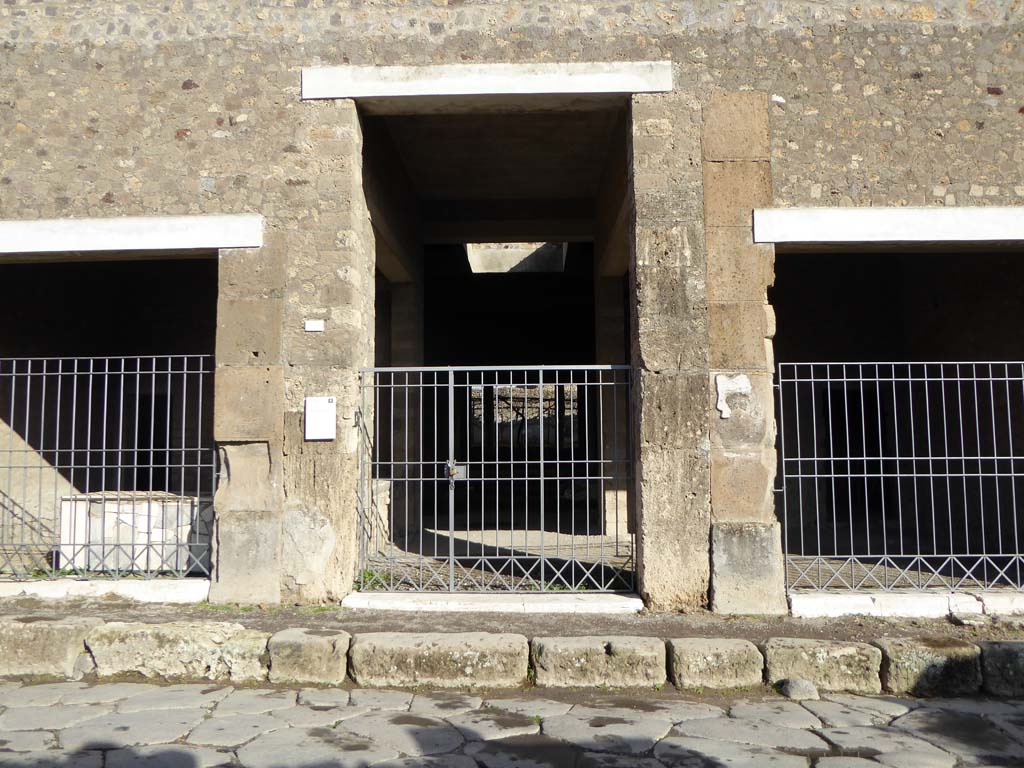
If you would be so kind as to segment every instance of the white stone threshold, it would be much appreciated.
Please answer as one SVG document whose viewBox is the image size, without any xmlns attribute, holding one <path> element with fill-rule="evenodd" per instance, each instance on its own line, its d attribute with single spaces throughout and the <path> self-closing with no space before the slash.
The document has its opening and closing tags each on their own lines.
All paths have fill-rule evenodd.
<svg viewBox="0 0 1024 768">
<path fill-rule="evenodd" d="M 854 593 L 842 593 L 814 592 L 790 594 L 789 599 L 792 616 L 796 618 L 826 618 L 857 615 L 896 618 L 942 618 L 954 614 L 972 614 L 1003 615 L 1024 614 L 1024 593 L 996 591 L 964 592 L 899 592 L 865 591 Z"/>
<path fill-rule="evenodd" d="M 429 612 L 474 612 L 540 614 L 629 614 L 641 612 L 644 607 L 641 599 L 633 595 L 609 594 L 530 594 L 388 593 L 355 592 L 342 599 L 343 608 L 400 611 Z"/>
<path fill-rule="evenodd" d="M 208 599 L 211 582 L 207 579 L 195 578 L 173 579 L 157 579 L 83 580 L 64 578 L 64 579 L 29 581 L 0 581 L 0 598 L 32 597 L 46 599 L 118 597 L 139 602 L 153 603 L 188 604 L 204 602 Z"/>
</svg>

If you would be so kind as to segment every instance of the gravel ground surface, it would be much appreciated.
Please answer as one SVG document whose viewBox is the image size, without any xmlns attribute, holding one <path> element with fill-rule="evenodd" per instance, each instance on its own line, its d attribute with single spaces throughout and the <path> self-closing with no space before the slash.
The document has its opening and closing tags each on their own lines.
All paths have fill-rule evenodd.
<svg viewBox="0 0 1024 768">
<path fill-rule="evenodd" d="M 898 768 L 1024 765 L 1024 702 L 977 699 L 915 701 L 890 697 L 836 696 L 802 704 L 759 692 L 739 697 L 686 697 L 666 691 L 607 694 L 509 690 L 489 695 L 423 691 L 264 688 L 253 689 L 200 685 L 159 686 L 147 683 L 62 683 L 26 685 L 0 683 L 0 766 L 34 766 L 204 768 L 233 765 L 248 768 L 318 768 L 360 766 L 474 768 L 724 768 L 728 766 L 770 766 L 777 768 L 867 768 L 883 765 Z"/>
</svg>

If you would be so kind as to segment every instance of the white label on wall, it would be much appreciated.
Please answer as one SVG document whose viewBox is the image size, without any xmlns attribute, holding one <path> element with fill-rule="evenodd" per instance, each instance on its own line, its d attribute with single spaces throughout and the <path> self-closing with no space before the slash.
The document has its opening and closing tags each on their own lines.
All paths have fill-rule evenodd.
<svg viewBox="0 0 1024 768">
<path fill-rule="evenodd" d="M 307 332 L 325 332 L 325 321 L 322 319 L 308 319 L 304 321 L 304 330 Z"/>
<path fill-rule="evenodd" d="M 306 397 L 305 402 L 305 440 L 336 440 L 336 397 Z"/>
</svg>

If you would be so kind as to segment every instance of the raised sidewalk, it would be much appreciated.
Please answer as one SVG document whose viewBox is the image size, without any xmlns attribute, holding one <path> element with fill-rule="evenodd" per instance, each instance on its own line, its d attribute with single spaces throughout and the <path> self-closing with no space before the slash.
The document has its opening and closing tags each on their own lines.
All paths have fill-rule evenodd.
<svg viewBox="0 0 1024 768">
<path fill-rule="evenodd" d="M 634 635 L 527 635 L 511 632 L 348 632 L 340 628 L 292 626 L 272 632 L 228 621 L 191 620 L 150 623 L 138 621 L 105 621 L 101 618 L 27 615 L 0 617 L 0 677 L 77 679 L 142 678 L 172 681 L 200 680 L 333 686 L 481 688 L 660 688 L 670 682 L 682 690 L 752 688 L 793 678 L 807 679 L 822 691 L 954 696 L 977 694 L 1024 697 L 1024 639 L 969 640 L 953 637 L 879 637 L 869 642 L 845 639 L 770 637 L 757 643 L 741 638 L 691 637 L 654 637 Z"/>
</svg>

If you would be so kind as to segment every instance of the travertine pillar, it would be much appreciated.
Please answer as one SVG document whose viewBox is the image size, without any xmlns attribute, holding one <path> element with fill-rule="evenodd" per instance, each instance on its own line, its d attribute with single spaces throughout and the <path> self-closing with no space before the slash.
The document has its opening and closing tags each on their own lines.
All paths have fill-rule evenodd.
<svg viewBox="0 0 1024 768">
<path fill-rule="evenodd" d="M 280 361 L 284 273 L 281 240 L 268 234 L 264 248 L 221 250 L 219 259 L 214 416 L 214 437 L 220 452 L 220 477 L 216 493 L 212 581 L 209 601 L 216 603 L 280 603 L 281 594 L 280 546 L 283 502 L 281 478 L 283 371 Z"/>
<path fill-rule="evenodd" d="M 362 174 L 362 130 L 355 104 L 350 99 L 303 103 L 303 138 L 316 167 L 313 184 L 301 187 L 311 214 L 294 230 L 288 232 L 288 248 L 284 340 L 285 381 L 284 468 L 285 507 L 282 563 L 283 587 L 289 600 L 305 603 L 341 599 L 351 588 L 356 562 L 358 458 L 359 434 L 355 417 L 359 402 L 358 370 L 373 366 L 375 242 L 365 199 Z M 336 397 L 337 437 L 334 441 L 305 441 L 303 421 L 304 397 L 327 396 Z M 305 332 L 304 320 L 324 319 L 323 333 Z"/>
<path fill-rule="evenodd" d="M 704 239 L 701 198 L 700 111 L 691 94 L 675 93 L 632 97 L 632 165 L 635 214 L 631 264 L 634 385 L 637 533 L 639 588 L 649 607 L 658 610 L 682 610 L 706 606 L 709 571 L 709 465 L 706 405 L 708 397 L 708 353 Z"/>
<path fill-rule="evenodd" d="M 773 278 L 773 247 L 753 243 L 752 209 L 771 205 L 769 103 L 766 93 L 714 93 L 704 111 L 703 142 L 704 200 L 707 249 L 707 289 L 709 306 L 711 481 L 712 526 L 711 609 L 725 613 L 786 613 L 780 530 L 775 518 L 772 493 L 775 473 L 775 430 L 772 385 L 774 318 L 765 293 Z"/>
</svg>

